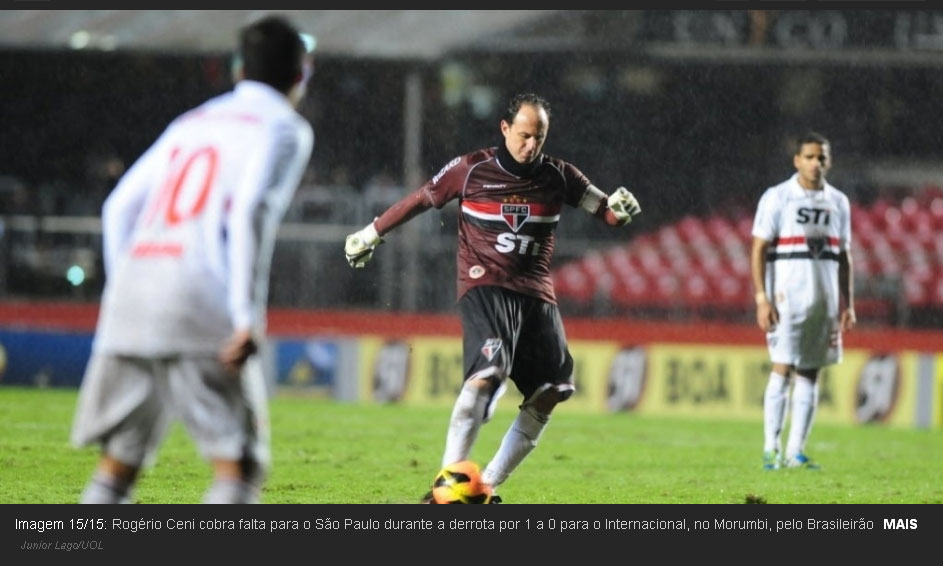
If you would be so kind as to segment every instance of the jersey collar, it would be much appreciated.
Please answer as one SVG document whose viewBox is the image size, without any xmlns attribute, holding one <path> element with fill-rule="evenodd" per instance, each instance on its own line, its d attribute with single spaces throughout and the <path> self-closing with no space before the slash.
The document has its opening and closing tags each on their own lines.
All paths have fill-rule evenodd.
<svg viewBox="0 0 943 566">
<path fill-rule="evenodd" d="M 792 192 L 797 196 L 802 197 L 806 196 L 809 191 L 800 184 L 798 178 L 798 173 L 794 173 L 791 178 Z M 835 189 L 826 180 L 823 184 L 822 195 L 823 198 L 829 198 L 831 191 Z"/>
<path fill-rule="evenodd" d="M 527 165 L 519 164 L 511 155 L 504 143 L 500 143 L 497 147 L 495 156 L 501 168 L 513 175 L 517 177 L 532 177 L 535 173 L 543 160 L 543 154 L 538 155 L 536 159 L 531 163 Z"/>
<path fill-rule="evenodd" d="M 268 84 L 257 81 L 243 79 L 235 85 L 234 91 L 237 95 L 266 100 L 277 104 L 292 107 L 286 95 L 280 92 Z"/>
</svg>

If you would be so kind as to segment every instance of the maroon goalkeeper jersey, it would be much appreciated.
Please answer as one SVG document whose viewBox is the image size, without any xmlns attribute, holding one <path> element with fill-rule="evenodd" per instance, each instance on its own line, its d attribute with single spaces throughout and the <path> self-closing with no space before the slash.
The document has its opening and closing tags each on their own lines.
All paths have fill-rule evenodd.
<svg viewBox="0 0 943 566">
<path fill-rule="evenodd" d="M 499 152 L 497 148 L 487 148 L 455 158 L 421 188 L 434 207 L 439 208 L 458 197 L 460 208 L 458 257 L 457 261 L 458 281 L 457 298 L 461 298 L 471 287 L 483 285 L 500 286 L 556 304 L 550 269 L 555 243 L 555 230 L 564 204 L 574 207 L 579 206 L 584 198 L 598 198 L 597 208 L 604 200 L 587 192 L 591 184 L 584 174 L 571 164 L 543 154 L 532 164 L 523 166 L 514 161 L 507 152 Z"/>
</svg>

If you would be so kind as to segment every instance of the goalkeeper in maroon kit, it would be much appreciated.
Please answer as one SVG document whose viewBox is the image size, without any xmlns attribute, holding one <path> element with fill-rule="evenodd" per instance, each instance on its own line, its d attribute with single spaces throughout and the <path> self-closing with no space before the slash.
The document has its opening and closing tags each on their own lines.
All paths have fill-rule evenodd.
<svg viewBox="0 0 943 566">
<path fill-rule="evenodd" d="M 528 92 L 513 97 L 499 126 L 505 142 L 498 146 L 475 151 L 452 160 L 427 183 L 386 210 L 374 222 L 346 238 L 345 253 L 351 267 L 362 268 L 371 257 L 382 236 L 431 207 L 440 208 L 453 199 L 459 199 L 458 295 L 463 331 L 464 384 L 455 403 L 449 424 L 442 466 L 467 459 L 482 423 L 488 421 L 510 378 L 525 398 L 518 414 L 483 473 L 483 481 L 496 489 L 536 446 L 555 406 L 573 394 L 572 363 L 552 284 L 550 265 L 555 243 L 555 231 L 564 204 L 587 211 L 613 227 L 628 224 L 641 210 L 635 197 L 622 186 L 609 195 L 594 186 L 582 172 L 568 162 L 541 153 L 549 129 L 550 107 L 547 100 Z"/>
</svg>

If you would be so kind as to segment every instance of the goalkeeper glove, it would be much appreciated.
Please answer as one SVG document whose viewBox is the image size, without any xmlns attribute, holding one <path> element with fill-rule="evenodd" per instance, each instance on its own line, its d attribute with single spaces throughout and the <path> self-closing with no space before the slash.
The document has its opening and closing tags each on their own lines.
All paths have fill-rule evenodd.
<svg viewBox="0 0 943 566">
<path fill-rule="evenodd" d="M 346 237 L 345 246 L 345 252 L 346 258 L 350 266 L 356 268 L 362 268 L 372 257 L 374 250 L 382 241 L 375 228 L 372 222 L 364 228 Z"/>
<path fill-rule="evenodd" d="M 610 195 L 607 202 L 609 208 L 617 219 L 622 224 L 627 224 L 631 222 L 634 216 L 638 215 L 641 211 L 639 203 L 633 194 L 623 187 L 620 187 Z"/>
</svg>

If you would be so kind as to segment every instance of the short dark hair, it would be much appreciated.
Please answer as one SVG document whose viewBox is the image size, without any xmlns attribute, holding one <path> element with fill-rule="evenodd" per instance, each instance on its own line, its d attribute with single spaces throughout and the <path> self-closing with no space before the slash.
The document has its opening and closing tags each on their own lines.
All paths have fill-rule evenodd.
<svg viewBox="0 0 943 566">
<path fill-rule="evenodd" d="M 829 146 L 831 145 L 827 138 L 821 134 L 813 131 L 810 131 L 797 138 L 795 148 L 795 155 L 799 155 L 801 153 L 803 145 L 813 143 L 825 146 Z"/>
<path fill-rule="evenodd" d="M 286 94 L 301 76 L 306 48 L 298 30 L 285 19 L 279 16 L 268 16 L 243 28 L 239 37 L 239 54 L 241 58 L 245 78 L 265 83 Z"/>
<path fill-rule="evenodd" d="M 512 97 L 506 109 L 504 119 L 507 123 L 512 124 L 522 105 L 528 104 L 538 107 L 543 108 L 549 120 L 551 114 L 551 110 L 549 102 L 537 94 L 529 92 L 530 93 L 519 93 Z"/>
</svg>

